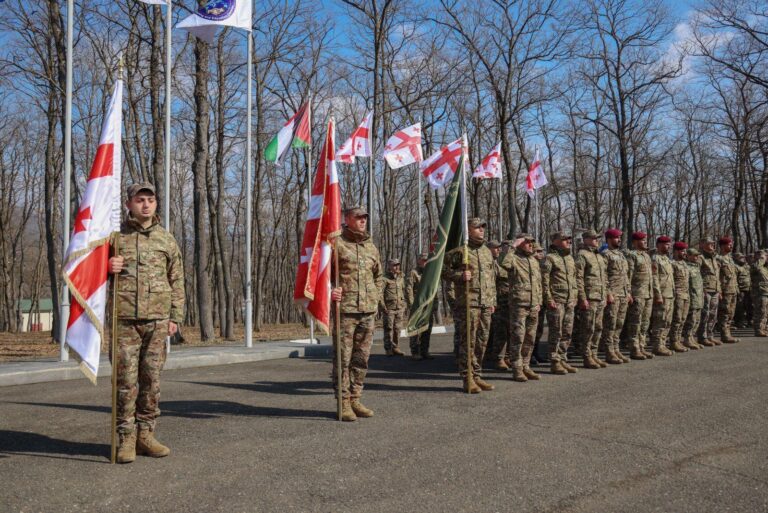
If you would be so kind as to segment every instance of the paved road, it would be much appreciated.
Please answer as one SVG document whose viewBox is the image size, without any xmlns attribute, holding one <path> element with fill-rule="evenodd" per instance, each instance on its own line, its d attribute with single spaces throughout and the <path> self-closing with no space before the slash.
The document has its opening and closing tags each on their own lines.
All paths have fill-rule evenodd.
<svg viewBox="0 0 768 513">
<path fill-rule="evenodd" d="M 520 384 L 499 373 L 487 374 L 498 390 L 476 396 L 461 395 L 449 351 L 450 339 L 445 336 L 435 338 L 439 359 L 421 364 L 381 355 L 381 345 L 372 358 L 365 403 L 376 410 L 376 417 L 349 424 L 335 422 L 328 361 L 294 359 L 165 372 L 159 438 L 173 448 L 172 456 L 161 460 L 139 459 L 132 465 L 111 466 L 108 462 L 109 382 L 93 387 L 84 380 L 0 388 L 0 511 L 216 511 L 514 512 L 650 511 L 683 512 L 768 511 L 768 429 L 766 422 L 768 340 L 745 339 L 739 344 L 564 376 L 545 375 L 541 382 Z"/>
</svg>

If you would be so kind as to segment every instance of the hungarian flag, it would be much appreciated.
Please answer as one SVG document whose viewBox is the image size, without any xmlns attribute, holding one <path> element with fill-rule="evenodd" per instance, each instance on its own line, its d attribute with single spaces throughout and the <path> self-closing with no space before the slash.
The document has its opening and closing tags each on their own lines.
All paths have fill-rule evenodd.
<svg viewBox="0 0 768 513">
<path fill-rule="evenodd" d="M 331 260 L 333 241 L 341 232 L 341 200 L 335 158 L 335 128 L 333 118 L 328 123 L 327 135 L 317 167 L 312 189 L 296 278 L 294 294 L 294 301 L 303 306 L 315 319 L 326 334 L 330 334 L 331 278 Z"/>
<path fill-rule="evenodd" d="M 415 293 L 407 325 L 407 330 L 410 337 L 428 329 L 433 307 L 433 303 L 439 289 L 444 259 L 446 253 L 466 243 L 468 235 L 467 222 L 466 191 L 465 175 L 466 157 L 464 153 L 460 153 L 457 169 L 447 189 L 445 199 L 431 249 L 418 289 Z"/>
<path fill-rule="evenodd" d="M 311 111 L 309 102 L 300 107 L 298 111 L 290 118 L 279 132 L 270 142 L 265 150 L 265 159 L 272 162 L 279 163 L 289 147 L 300 148 L 311 147 Z"/>
<path fill-rule="evenodd" d="M 373 111 L 369 111 L 366 115 L 363 120 L 350 137 L 336 153 L 336 160 L 345 163 L 353 163 L 356 157 L 371 157 L 372 153 L 371 133 L 370 133 L 373 116 Z"/>
<path fill-rule="evenodd" d="M 63 265 L 63 277 L 73 298 L 66 333 L 66 344 L 75 352 L 82 371 L 95 384 L 97 379 L 101 342 L 104 338 L 104 331 L 108 284 L 108 263 L 111 234 L 120 230 L 121 200 L 121 140 L 123 83 L 118 79 L 103 126 L 99 144 L 80 207 L 74 221 L 74 227 Z"/>
<path fill-rule="evenodd" d="M 432 188 L 436 189 L 443 186 L 451 181 L 455 174 L 462 156 L 465 152 L 466 146 L 464 139 L 460 138 L 444 147 L 420 164 L 420 170 Z"/>
<path fill-rule="evenodd" d="M 500 141 L 483 159 L 481 163 L 477 167 L 473 173 L 472 177 L 476 179 L 501 179 L 502 177 L 500 158 L 501 144 Z"/>
<path fill-rule="evenodd" d="M 187 30 L 195 36 L 211 44 L 220 26 L 229 26 L 250 31 L 252 30 L 252 0 L 208 0 L 204 6 L 198 8 L 196 12 L 181 21 L 176 27 Z"/>
<path fill-rule="evenodd" d="M 383 157 L 392 169 L 396 169 L 414 163 L 423 161 L 421 142 L 421 124 L 417 123 L 411 126 L 397 132 L 389 138 L 384 148 Z"/>
<path fill-rule="evenodd" d="M 528 194 L 532 199 L 535 195 L 535 190 L 542 187 L 548 183 L 543 171 L 540 160 L 539 151 L 537 147 L 535 154 L 534 162 L 530 165 L 527 177 L 526 188 Z"/>
</svg>

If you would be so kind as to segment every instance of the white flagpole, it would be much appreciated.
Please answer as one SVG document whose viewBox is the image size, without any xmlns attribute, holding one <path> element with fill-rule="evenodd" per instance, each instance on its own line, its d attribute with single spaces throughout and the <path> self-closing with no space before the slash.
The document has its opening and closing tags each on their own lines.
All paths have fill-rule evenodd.
<svg viewBox="0 0 768 513">
<path fill-rule="evenodd" d="M 69 244 L 70 234 L 70 199 L 71 194 L 70 185 L 72 173 L 71 163 L 72 147 L 72 111 L 73 71 L 72 66 L 73 54 L 74 0 L 67 0 L 67 25 L 66 58 L 65 120 L 64 151 L 64 194 L 63 217 L 63 251 L 65 256 Z M 62 297 L 60 315 L 60 361 L 68 361 L 69 355 L 66 346 L 66 332 L 70 310 L 70 297 L 67 285 L 62 284 Z"/>
<path fill-rule="evenodd" d="M 253 50 L 252 31 L 248 31 L 247 36 L 247 105 L 246 168 L 246 241 L 245 297 L 245 345 L 249 348 L 253 347 L 252 304 L 251 248 L 252 214 L 253 203 L 252 192 L 252 122 L 251 118 L 252 104 L 252 68 Z"/>
<path fill-rule="evenodd" d="M 418 188 L 418 254 L 422 254 L 421 253 L 423 249 L 422 242 L 422 230 L 423 232 L 422 223 L 422 204 L 423 200 L 421 172 L 417 169 L 418 175 L 417 174 Z"/>
<path fill-rule="evenodd" d="M 307 207 L 309 211 L 311 201 L 312 187 L 312 156 L 311 154 L 312 148 L 310 143 L 310 147 L 306 149 L 305 158 L 308 171 L 307 176 Z M 314 344 L 315 340 L 315 318 L 310 314 L 310 344 Z M 309 107 L 310 117 L 309 121 L 310 133 L 311 133 L 311 121 L 312 104 L 311 106 L 312 98 L 310 94 L 309 101 Z"/>
<path fill-rule="evenodd" d="M 502 201 L 503 197 L 502 190 L 501 177 L 497 181 L 498 210 L 499 242 L 505 239 L 504 235 L 503 226 L 503 208 Z"/>
<path fill-rule="evenodd" d="M 165 120 L 164 163 L 164 176 L 163 221 L 166 230 L 170 231 L 170 176 L 171 154 L 171 113 L 172 93 L 171 89 L 172 49 L 172 0 L 168 0 L 166 7 L 166 28 L 165 41 L 166 45 L 165 72 Z M 171 353 L 171 337 L 166 337 L 166 353 Z"/>
</svg>

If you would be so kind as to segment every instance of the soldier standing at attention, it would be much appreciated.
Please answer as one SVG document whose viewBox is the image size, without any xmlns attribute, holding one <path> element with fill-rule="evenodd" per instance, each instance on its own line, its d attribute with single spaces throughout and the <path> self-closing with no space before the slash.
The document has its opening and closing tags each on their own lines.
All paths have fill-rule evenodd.
<svg viewBox="0 0 768 513">
<path fill-rule="evenodd" d="M 704 297 L 703 282 L 700 270 L 699 258 L 700 252 L 694 248 L 689 248 L 686 252 L 686 263 L 689 273 L 689 310 L 683 328 L 682 338 L 683 344 L 686 348 L 697 350 L 703 347 L 696 342 L 696 335 L 701 316 L 701 312 L 704 302 Z"/>
<path fill-rule="evenodd" d="M 608 290 L 606 304 L 603 316 L 603 327 L 601 345 L 606 355 L 606 362 L 610 364 L 628 363 L 630 360 L 621 353 L 619 345 L 620 337 L 624 324 L 628 307 L 632 300 L 629 283 L 628 265 L 626 257 L 620 248 L 623 232 L 617 229 L 608 229 L 605 233 L 605 237 L 608 248 L 603 255 L 606 261 Z"/>
<path fill-rule="evenodd" d="M 366 230 L 368 214 L 364 207 L 356 206 L 345 210 L 345 224 L 341 236 L 337 238 L 335 250 L 338 255 L 338 270 L 339 280 L 332 292 L 331 297 L 340 312 L 340 326 L 334 326 L 334 333 L 340 328 L 341 361 L 341 392 L 337 388 L 338 381 L 336 373 L 337 365 L 334 357 L 332 378 L 337 393 L 342 393 L 342 421 L 354 421 L 359 417 L 372 417 L 375 413 L 361 403 L 364 380 L 367 372 L 374 329 L 374 322 L 383 284 L 383 275 L 379 252 Z"/>
<path fill-rule="evenodd" d="M 165 347 L 166 337 L 174 335 L 183 319 L 185 298 L 182 256 L 173 235 L 160 226 L 156 213 L 157 205 L 154 186 L 148 183 L 136 183 L 127 188 L 127 201 L 128 217 L 120 229 L 118 255 L 109 259 L 109 273 L 119 274 L 117 294 L 117 336 L 118 340 L 117 387 L 117 427 L 119 438 L 117 463 L 129 463 L 134 461 L 137 454 L 164 458 L 171 450 L 155 439 L 156 420 L 160 413 L 160 373 L 165 363 L 166 353 Z"/>
<path fill-rule="evenodd" d="M 720 266 L 721 295 L 721 302 L 718 311 L 718 320 L 721 336 L 722 343 L 736 343 L 740 341 L 732 336 L 731 331 L 739 291 L 738 276 L 738 268 L 732 257 L 733 242 L 731 238 L 727 237 L 722 237 L 719 241 L 720 253 L 718 258 Z"/>
<path fill-rule="evenodd" d="M 671 356 L 675 354 L 667 348 L 667 340 L 671 324 L 674 306 L 675 285 L 673 265 L 668 256 L 671 245 L 671 239 L 667 236 L 659 236 L 656 242 L 656 251 L 652 258 L 653 287 L 654 297 L 651 320 L 651 342 L 653 354 L 661 356 Z"/>
<path fill-rule="evenodd" d="M 672 262 L 674 282 L 674 306 L 669 336 L 670 344 L 670 349 L 676 352 L 685 352 L 689 350 L 682 342 L 683 327 L 688 315 L 688 311 L 690 307 L 690 296 L 689 292 L 690 274 L 688 263 L 685 257 L 686 251 L 688 247 L 685 242 L 679 241 L 674 243 L 673 248 L 673 262 Z"/>
<path fill-rule="evenodd" d="M 508 371 L 511 365 L 509 360 L 508 347 L 509 333 L 508 329 L 509 317 L 509 294 L 508 273 L 501 263 L 508 253 L 510 248 L 509 241 L 505 241 L 500 245 L 498 253 L 495 257 L 497 270 L 496 283 L 497 302 L 495 310 L 492 316 L 491 327 L 491 334 L 489 338 L 487 359 L 492 363 L 497 370 Z"/>
<path fill-rule="evenodd" d="M 546 312 L 543 306 L 539 309 L 539 314 L 536 333 L 534 341 L 533 353 L 531 359 L 531 365 L 537 365 L 540 363 L 546 363 L 549 358 L 543 358 L 539 361 L 539 346 L 543 331 Z M 534 256 L 539 263 L 541 269 L 545 259 L 544 249 L 538 242 L 534 242 L 533 248 Z M 543 304 L 543 294 L 542 296 L 542 306 Z"/>
<path fill-rule="evenodd" d="M 513 380 L 520 382 L 540 379 L 539 375 L 531 370 L 530 365 L 542 295 L 540 265 L 533 255 L 533 246 L 535 239 L 530 234 L 524 233 L 517 236 L 517 245 L 514 250 L 507 254 L 501 265 L 507 270 L 509 283 L 509 349 L 513 372 Z"/>
<path fill-rule="evenodd" d="M 433 319 L 436 302 L 433 305 L 433 313 L 430 317 L 428 328 L 421 333 L 410 338 L 410 347 L 412 359 L 416 361 L 424 359 L 435 359 L 429 352 L 431 334 L 433 326 Z M 421 280 L 428 257 L 427 253 L 423 253 L 419 255 L 416 268 L 412 270 L 407 281 L 406 288 L 406 297 L 409 309 L 413 304 L 418 287 Z"/>
<path fill-rule="evenodd" d="M 576 368 L 569 365 L 567 361 L 567 352 L 571 343 L 574 319 L 574 310 L 577 299 L 576 271 L 574 258 L 571 254 L 572 237 L 562 232 L 555 232 L 551 237 L 551 244 L 547 255 L 542 265 L 542 280 L 543 298 L 549 328 L 548 335 L 548 345 L 551 373 L 557 375 L 576 372 Z"/>
<path fill-rule="evenodd" d="M 717 321 L 717 316 L 718 306 L 721 296 L 720 271 L 720 265 L 715 252 L 715 241 L 710 238 L 703 238 L 699 243 L 699 248 L 702 254 L 700 258 L 700 270 L 702 277 L 704 289 L 704 302 L 701 313 L 701 318 L 697 335 L 699 344 L 707 346 L 719 345 L 723 344 L 714 338 L 714 328 Z"/>
<path fill-rule="evenodd" d="M 600 236 L 593 229 L 582 233 L 583 247 L 579 251 L 575 260 L 576 266 L 576 280 L 578 292 L 578 299 L 576 313 L 578 330 L 577 338 L 580 343 L 584 368 L 591 369 L 607 368 L 607 364 L 599 359 L 597 351 L 602 332 L 603 314 L 606 297 L 607 272 L 605 259 L 598 252 Z"/>
<path fill-rule="evenodd" d="M 747 262 L 745 255 L 736 252 L 733 257 L 737 266 L 739 291 L 734 322 L 737 327 L 745 328 L 749 327 L 752 317 L 751 280 L 751 273 L 750 266 Z"/>
<path fill-rule="evenodd" d="M 459 334 L 460 342 L 458 350 L 457 362 L 460 374 L 464 381 L 464 392 L 471 393 L 493 390 L 493 386 L 483 380 L 481 366 L 489 334 L 491 319 L 496 303 L 496 290 L 495 285 L 496 275 L 495 264 L 491 252 L 485 244 L 484 238 L 486 223 L 479 218 L 471 218 L 468 222 L 469 240 L 468 244 L 469 264 L 464 264 L 464 247 L 455 248 L 447 254 L 442 273 L 444 279 L 451 281 L 454 285 L 455 296 L 454 325 Z M 471 355 L 472 379 L 469 378 L 468 366 L 468 355 Z M 467 340 L 467 324 L 469 324 L 469 340 Z M 469 304 L 469 318 L 467 318 L 467 304 Z"/>
<path fill-rule="evenodd" d="M 629 306 L 626 320 L 627 328 L 627 339 L 630 345 L 630 359 L 643 360 L 653 358 L 653 354 L 646 350 L 646 336 L 649 327 L 652 308 L 653 292 L 651 259 L 647 251 L 647 235 L 643 232 L 634 232 L 632 236 L 632 249 L 627 253 L 628 269 L 631 294 L 633 301 Z"/>
<path fill-rule="evenodd" d="M 384 275 L 383 282 L 383 299 L 382 303 L 384 336 L 384 348 L 387 356 L 392 356 L 396 355 L 401 356 L 404 354 L 399 348 L 399 337 L 403 321 L 406 315 L 405 284 L 401 269 L 400 260 L 391 258 L 388 262 L 388 272 Z"/>
<path fill-rule="evenodd" d="M 752 266 L 751 273 L 752 295 L 754 303 L 754 311 L 753 322 L 754 332 L 756 337 L 768 337 L 768 251 L 762 250 L 755 253 L 755 260 Z"/>
</svg>

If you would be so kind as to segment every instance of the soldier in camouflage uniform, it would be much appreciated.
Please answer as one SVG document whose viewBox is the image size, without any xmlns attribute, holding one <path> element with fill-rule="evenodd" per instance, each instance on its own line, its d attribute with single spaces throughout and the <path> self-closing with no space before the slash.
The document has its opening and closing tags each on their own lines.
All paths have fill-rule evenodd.
<svg viewBox="0 0 768 513">
<path fill-rule="evenodd" d="M 647 351 L 646 344 L 646 335 L 649 328 L 653 297 L 652 268 L 652 263 L 647 251 L 647 235 L 643 232 L 634 232 L 632 236 L 632 248 L 627 254 L 628 269 L 632 302 L 630 302 L 625 323 L 627 327 L 626 332 L 628 344 L 630 345 L 630 359 L 642 360 L 653 358 L 653 354 Z"/>
<path fill-rule="evenodd" d="M 745 255 L 738 253 L 734 253 L 734 260 L 737 266 L 739 291 L 734 322 L 737 327 L 745 328 L 749 327 L 752 317 L 751 279 L 751 271 L 750 266 L 747 262 Z"/>
<path fill-rule="evenodd" d="M 628 265 L 626 257 L 620 248 L 623 232 L 617 229 L 609 229 L 604 232 L 608 248 L 603 254 L 607 267 L 607 298 L 603 318 L 603 327 L 601 345 L 606 355 L 605 361 L 610 364 L 628 363 L 630 360 L 621 353 L 619 345 L 620 337 L 624 324 L 629 303 L 632 299 L 630 292 Z"/>
<path fill-rule="evenodd" d="M 184 315 L 184 278 L 182 257 L 174 237 L 161 226 L 155 214 L 157 206 L 154 187 L 146 182 L 130 185 L 127 191 L 128 218 L 121 227 L 116 253 L 109 261 L 109 273 L 120 275 L 117 284 L 117 329 L 118 349 L 117 360 L 117 425 L 119 440 L 117 459 L 118 463 L 131 463 L 137 454 L 158 457 L 168 456 L 171 450 L 153 438 L 159 413 L 160 374 L 166 359 L 165 343 L 167 337 L 176 333 Z"/>
<path fill-rule="evenodd" d="M 542 297 L 542 306 L 539 311 L 539 314 L 536 333 L 534 341 L 533 354 L 531 358 L 531 365 L 537 365 L 540 363 L 545 363 L 549 360 L 545 357 L 541 357 L 539 353 L 540 341 L 543 334 L 544 324 L 545 324 L 546 310 L 543 305 L 543 294 Z M 543 267 L 545 256 L 543 247 L 538 242 L 534 242 L 533 246 L 534 256 L 540 265 L 540 269 Z"/>
<path fill-rule="evenodd" d="M 509 288 L 509 349 L 514 381 L 524 382 L 530 380 L 537 380 L 541 377 L 530 369 L 530 365 L 542 296 L 540 265 L 534 256 L 533 246 L 535 239 L 529 234 L 524 233 L 517 236 L 517 246 L 505 256 L 502 266 L 508 274 Z"/>
<path fill-rule="evenodd" d="M 703 282 L 700 270 L 699 258 L 700 252 L 694 248 L 689 248 L 686 252 L 686 263 L 689 273 L 689 309 L 687 317 L 683 327 L 682 338 L 683 345 L 687 348 L 697 350 L 703 348 L 696 341 L 696 336 L 701 316 L 701 312 L 704 302 L 704 295 Z"/>
<path fill-rule="evenodd" d="M 374 322 L 383 284 L 383 273 L 379 252 L 366 230 L 368 214 L 364 207 L 356 206 L 345 210 L 345 225 L 341 236 L 336 239 L 335 250 L 338 255 L 338 272 L 339 280 L 332 292 L 332 298 L 340 312 L 340 326 L 334 326 L 334 336 L 340 328 L 341 362 L 342 373 L 341 380 L 341 391 L 338 390 L 336 351 L 334 355 L 332 377 L 335 391 L 342 394 L 342 421 L 354 421 L 359 417 L 371 417 L 375 413 L 361 403 L 364 381 L 368 367 L 374 329 Z"/>
<path fill-rule="evenodd" d="M 508 326 L 509 322 L 509 290 L 507 270 L 500 265 L 503 260 L 509 252 L 510 248 L 509 241 L 504 241 L 500 246 L 498 255 L 496 259 L 497 273 L 496 282 L 497 304 L 492 316 L 491 329 L 491 334 L 489 339 L 487 360 L 491 362 L 497 370 L 508 371 L 511 365 L 509 358 L 508 344 L 509 336 Z"/>
<path fill-rule="evenodd" d="M 753 324 L 755 336 L 760 337 L 768 337 L 768 251 L 762 250 L 756 253 L 754 262 L 751 268 L 752 297 L 754 304 L 754 309 Z"/>
<path fill-rule="evenodd" d="M 732 337 L 731 330 L 739 291 L 738 278 L 738 268 L 732 257 L 733 242 L 731 238 L 727 237 L 723 237 L 719 240 L 720 254 L 717 256 L 720 266 L 721 298 L 718 310 L 718 322 L 721 335 L 721 341 L 724 343 L 737 343 L 739 339 Z"/>
<path fill-rule="evenodd" d="M 578 292 L 578 298 L 576 312 L 577 338 L 582 354 L 584 368 L 591 369 L 607 368 L 607 364 L 598 358 L 597 351 L 602 332 L 603 314 L 607 293 L 607 268 L 605 259 L 598 253 L 600 235 L 591 229 L 582 233 L 582 247 L 579 251 L 575 260 L 576 266 L 576 281 Z"/>
<path fill-rule="evenodd" d="M 416 361 L 424 359 L 435 359 L 429 352 L 431 334 L 433 326 L 434 309 L 436 302 L 433 305 L 433 313 L 430 317 L 428 328 L 420 334 L 410 337 L 410 347 L 412 359 Z M 407 281 L 405 291 L 409 310 L 413 304 L 418 287 L 421 280 L 428 257 L 427 253 L 423 253 L 419 255 L 416 268 L 412 270 Z"/>
<path fill-rule="evenodd" d="M 673 262 L 672 262 L 674 282 L 674 307 L 669 335 L 670 349 L 676 352 L 686 352 L 688 349 L 683 343 L 682 339 L 683 327 L 688 315 L 690 304 L 690 296 L 689 292 L 690 274 L 688 262 L 686 260 L 686 252 L 688 248 L 686 242 L 679 241 L 674 243 L 673 248 Z"/>
<path fill-rule="evenodd" d="M 576 271 L 574 258 L 571 254 L 572 237 L 562 232 L 557 232 L 551 235 L 551 244 L 547 255 L 542 265 L 542 278 L 543 300 L 549 328 L 548 335 L 548 347 L 551 373 L 557 375 L 577 372 L 567 361 L 567 352 L 571 343 L 574 318 L 574 310 L 577 298 Z"/>
<path fill-rule="evenodd" d="M 401 355 L 405 354 L 399 348 L 399 337 L 403 322 L 406 316 L 405 282 L 402 273 L 399 259 L 390 259 L 388 263 L 388 272 L 384 275 L 381 307 L 383 315 L 384 346 L 387 356 Z"/>
<path fill-rule="evenodd" d="M 454 324 L 461 340 L 459 347 L 457 361 L 459 372 L 464 381 L 464 391 L 471 393 L 493 390 L 493 386 L 483 380 L 481 366 L 489 334 L 491 318 L 496 304 L 496 290 L 495 286 L 496 274 L 495 264 L 491 252 L 485 244 L 484 236 L 486 223 L 478 218 L 471 218 L 468 222 L 469 233 L 468 256 L 468 264 L 464 262 L 464 247 L 458 247 L 446 254 L 442 276 L 453 283 L 455 288 L 455 313 Z M 471 354 L 472 377 L 469 376 L 468 360 Z M 469 325 L 469 339 L 467 339 L 467 325 Z M 467 318 L 467 305 L 469 305 L 469 318 Z"/>
<path fill-rule="evenodd" d="M 717 322 L 717 316 L 718 306 L 721 296 L 720 267 L 719 261 L 715 252 L 715 241 L 710 238 L 704 238 L 698 243 L 701 254 L 699 261 L 704 290 L 704 301 L 697 335 L 699 344 L 705 346 L 722 345 L 722 343 L 714 338 L 714 329 Z"/>
<path fill-rule="evenodd" d="M 660 356 L 670 356 L 675 354 L 667 348 L 667 341 L 673 314 L 675 299 L 675 285 L 673 265 L 668 256 L 672 240 L 667 236 L 659 236 L 656 242 L 656 251 L 652 257 L 653 289 L 654 301 L 652 309 L 650 337 L 653 354 Z"/>
</svg>

